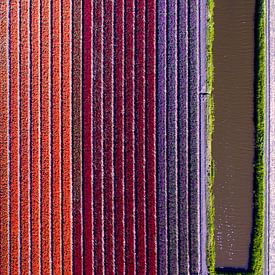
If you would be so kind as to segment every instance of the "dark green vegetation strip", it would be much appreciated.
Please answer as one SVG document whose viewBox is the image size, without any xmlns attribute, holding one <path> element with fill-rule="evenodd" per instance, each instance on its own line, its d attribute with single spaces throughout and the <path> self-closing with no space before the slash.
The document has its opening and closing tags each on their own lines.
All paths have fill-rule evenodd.
<svg viewBox="0 0 275 275">
<path fill-rule="evenodd" d="M 214 217 L 215 213 L 213 188 L 214 180 L 214 162 L 212 158 L 212 136 L 214 128 L 214 111 L 213 88 L 214 75 L 213 52 L 214 30 L 214 0 L 208 0 L 208 16 L 207 39 L 207 88 L 209 95 L 207 104 L 208 150 L 208 221 L 207 263 L 210 274 L 263 274 L 264 246 L 264 176 L 265 172 L 264 167 L 264 137 L 265 127 L 264 123 L 265 119 L 265 0 L 256 0 L 255 54 L 255 121 L 256 133 L 255 156 L 255 160 L 254 209 L 254 214 L 251 252 L 250 269 L 248 272 L 236 273 L 238 272 L 231 273 L 217 272 L 215 269 L 215 250 L 214 227 Z"/>
<path fill-rule="evenodd" d="M 212 158 L 212 137 L 214 129 L 214 110 L 213 87 L 214 75 L 213 52 L 214 30 L 214 0 L 208 0 L 207 3 L 208 8 L 207 19 L 207 90 L 209 94 L 207 102 L 207 147 L 208 182 L 207 212 L 208 233 L 207 236 L 207 262 L 208 270 L 210 274 L 215 274 L 215 250 L 214 227 L 214 215 L 215 217 L 214 198 L 213 188 L 214 180 L 214 162 Z"/>
<path fill-rule="evenodd" d="M 256 23 L 256 44 L 255 67 L 255 74 L 256 98 L 255 102 L 256 140 L 256 149 L 255 172 L 254 215 L 253 237 L 252 242 L 251 271 L 255 274 L 261 274 L 263 269 L 264 250 L 263 246 L 264 240 L 264 184 L 265 186 L 264 177 L 265 172 L 264 167 L 264 139 L 265 127 L 264 123 L 265 119 L 265 0 L 257 0 Z"/>
</svg>

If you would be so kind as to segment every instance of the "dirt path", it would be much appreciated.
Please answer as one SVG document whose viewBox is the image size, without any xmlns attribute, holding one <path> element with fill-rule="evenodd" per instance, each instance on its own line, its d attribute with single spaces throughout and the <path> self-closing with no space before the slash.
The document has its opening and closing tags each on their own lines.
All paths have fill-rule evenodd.
<svg viewBox="0 0 275 275">
<path fill-rule="evenodd" d="M 207 9 L 206 0 L 200 1 L 200 22 L 199 20 L 200 28 L 199 36 L 200 44 L 200 51 L 199 55 L 200 63 L 200 99 L 199 97 L 200 103 L 200 228 L 201 260 L 201 274 L 203 275 L 208 274 L 207 269 L 206 257 L 207 231 L 207 223 L 206 200 L 207 175 L 206 152 L 206 140 L 207 136 L 206 121 L 206 96 L 207 98 L 206 89 L 206 33 L 207 19 L 206 17 L 207 13 Z"/>
</svg>

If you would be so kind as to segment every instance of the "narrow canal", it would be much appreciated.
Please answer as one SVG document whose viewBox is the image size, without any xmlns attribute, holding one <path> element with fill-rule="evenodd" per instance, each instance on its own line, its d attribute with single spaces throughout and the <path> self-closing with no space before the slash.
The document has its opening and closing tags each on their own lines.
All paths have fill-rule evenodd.
<svg viewBox="0 0 275 275">
<path fill-rule="evenodd" d="M 254 148 L 254 122 L 253 118 L 254 106 L 254 91 L 253 87 L 254 73 L 254 30 L 255 0 L 221 0 L 215 2 L 215 30 L 214 53 L 215 78 L 214 87 L 215 115 L 215 128 L 213 140 L 213 155 L 216 167 L 214 190 L 215 200 L 215 230 L 216 252 L 216 267 L 237 268 L 244 269 L 248 268 L 249 260 L 249 250 L 251 238 L 253 207 L 253 170 Z"/>
</svg>

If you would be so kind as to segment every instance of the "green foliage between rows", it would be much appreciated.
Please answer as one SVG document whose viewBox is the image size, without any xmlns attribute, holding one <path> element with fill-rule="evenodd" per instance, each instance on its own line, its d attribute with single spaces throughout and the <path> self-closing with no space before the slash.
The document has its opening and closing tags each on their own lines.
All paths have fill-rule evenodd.
<svg viewBox="0 0 275 275">
<path fill-rule="evenodd" d="M 215 217 L 214 198 L 213 188 L 214 182 L 214 173 L 215 169 L 214 162 L 212 156 L 212 139 L 214 128 L 214 106 L 213 89 L 214 75 L 213 52 L 214 30 L 214 0 L 207 0 L 208 11 L 207 16 L 207 39 L 206 43 L 207 51 L 207 90 L 208 94 L 207 105 L 207 144 L 208 176 L 208 185 L 207 208 L 207 221 L 208 225 L 207 242 L 207 262 L 208 270 L 210 274 L 215 274 L 215 250 L 214 227 L 214 215 Z"/>
<path fill-rule="evenodd" d="M 265 0 L 256 0 L 256 9 L 255 50 L 255 123 L 256 133 L 255 156 L 255 168 L 254 173 L 255 177 L 254 192 L 254 213 L 252 240 L 250 266 L 250 271 L 243 273 L 231 273 L 217 272 L 215 269 L 215 251 L 214 228 L 214 218 L 215 214 L 213 189 L 214 181 L 214 172 L 215 168 L 212 156 L 212 137 L 214 129 L 214 111 L 213 88 L 214 75 L 213 52 L 214 30 L 214 0 L 207 0 L 208 9 L 207 44 L 207 88 L 209 95 L 207 105 L 207 123 L 208 145 L 208 212 L 207 216 L 208 222 L 207 261 L 209 274 L 253 274 L 258 275 L 263 274 L 264 248 L 263 249 L 264 239 L 264 191 L 265 185 L 264 178 L 265 174 L 264 165 L 264 146 L 265 124 Z"/>
<path fill-rule="evenodd" d="M 252 274 L 262 274 L 263 270 L 264 248 L 263 246 L 264 242 L 264 199 L 265 183 L 264 154 L 265 121 L 265 0 L 257 0 L 256 21 L 256 43 L 255 66 L 255 85 L 256 89 L 255 112 L 256 132 L 255 171 L 254 216 L 254 220 L 252 244 L 251 267 Z"/>
</svg>

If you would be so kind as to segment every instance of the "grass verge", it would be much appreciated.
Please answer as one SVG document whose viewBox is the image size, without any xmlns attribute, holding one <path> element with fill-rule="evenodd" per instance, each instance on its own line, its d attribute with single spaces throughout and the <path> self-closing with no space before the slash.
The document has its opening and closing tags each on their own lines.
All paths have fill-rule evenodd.
<svg viewBox="0 0 275 275">
<path fill-rule="evenodd" d="M 208 182 L 207 210 L 207 222 L 208 226 L 207 241 L 207 262 L 208 270 L 210 274 L 215 274 L 215 250 L 214 227 L 214 215 L 215 217 L 214 198 L 213 188 L 214 182 L 214 173 L 215 169 L 214 162 L 212 156 L 212 139 L 214 128 L 214 104 L 213 91 L 214 73 L 213 52 L 214 30 L 214 0 L 207 0 L 207 33 L 206 37 L 207 57 L 207 90 L 208 94 L 207 105 L 207 150 Z"/>
<path fill-rule="evenodd" d="M 264 203 L 265 185 L 264 152 L 265 122 L 265 0 L 256 0 L 256 24 L 255 43 L 256 41 L 255 50 L 255 127 L 256 131 L 255 158 L 255 169 L 254 176 L 255 174 L 254 195 L 254 210 L 253 233 L 252 238 L 251 261 L 250 265 L 252 274 L 262 274 L 263 270 L 264 252 Z"/>
<path fill-rule="evenodd" d="M 256 0 L 255 53 L 255 131 L 256 129 L 255 142 L 254 195 L 254 210 L 252 239 L 250 263 L 249 271 L 244 273 L 231 273 L 217 272 L 215 269 L 215 251 L 214 228 L 214 219 L 215 213 L 213 187 L 214 183 L 215 170 L 214 161 L 212 157 L 212 139 L 214 128 L 214 108 L 213 91 L 214 73 L 213 52 L 214 30 L 214 0 L 207 0 L 208 10 L 207 25 L 207 90 L 209 94 L 207 104 L 207 134 L 208 156 L 208 211 L 207 215 L 208 227 L 207 254 L 207 262 L 209 274 L 263 274 L 264 248 L 264 193 L 265 183 L 264 178 L 265 174 L 264 163 L 264 149 L 265 121 L 265 0 Z"/>
</svg>

